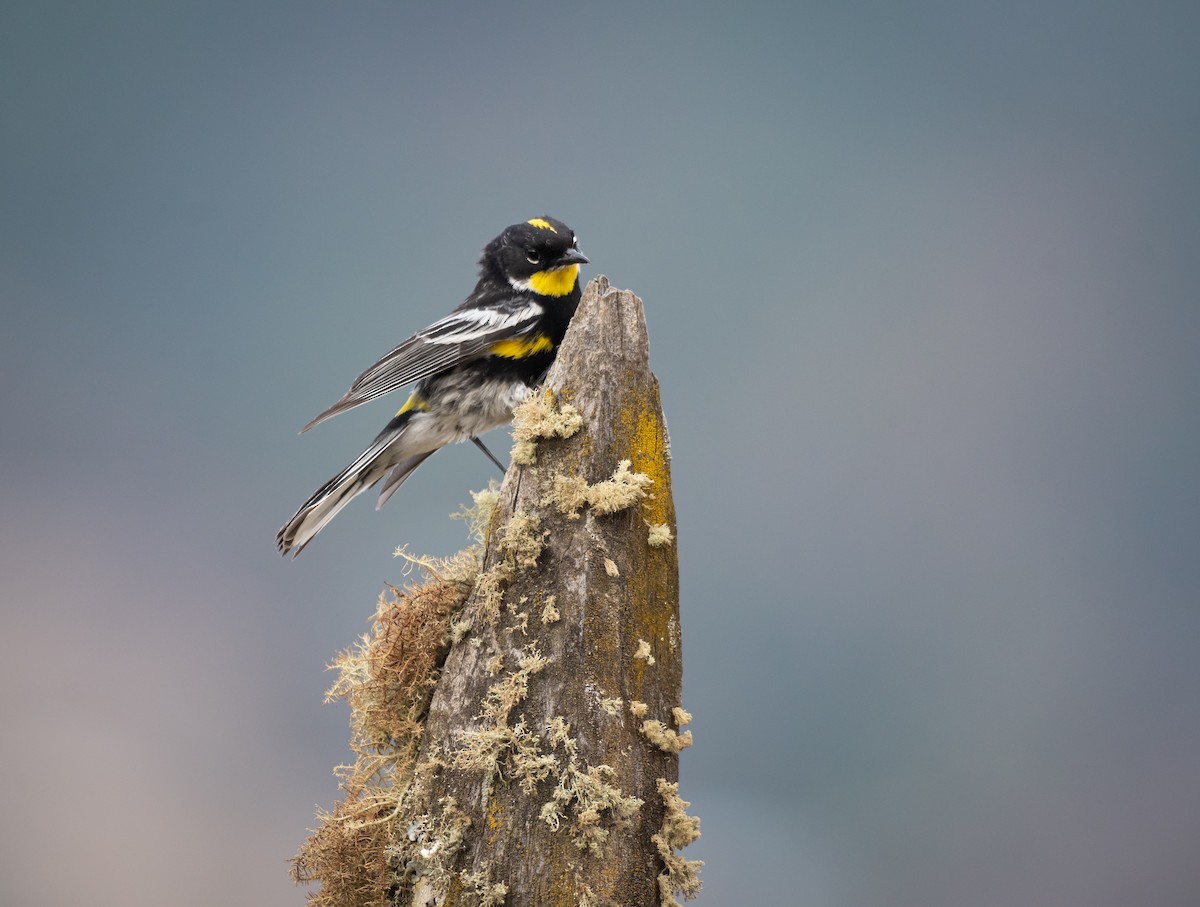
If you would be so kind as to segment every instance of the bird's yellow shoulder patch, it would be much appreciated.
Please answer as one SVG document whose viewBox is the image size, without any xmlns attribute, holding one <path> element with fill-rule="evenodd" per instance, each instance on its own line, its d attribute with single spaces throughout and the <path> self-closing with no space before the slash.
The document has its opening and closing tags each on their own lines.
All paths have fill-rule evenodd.
<svg viewBox="0 0 1200 907">
<path fill-rule="evenodd" d="M 547 335 L 538 334 L 530 337 L 509 339 L 497 342 L 491 346 L 491 353 L 501 357 L 517 359 L 534 355 L 541 352 L 553 349 L 553 343 Z"/>
<path fill-rule="evenodd" d="M 579 271 L 578 264 L 565 267 L 535 272 L 528 278 L 529 286 L 535 292 L 542 295 L 556 297 L 565 295 L 571 292 L 575 285 Z"/>
<path fill-rule="evenodd" d="M 551 224 L 543 218 L 537 217 L 527 221 L 528 224 L 540 229 L 547 230 L 553 233 L 557 234 L 557 232 Z"/>
<path fill-rule="evenodd" d="M 429 411 L 429 403 L 415 392 L 413 392 L 403 406 L 395 415 L 399 416 L 414 409 L 425 412 Z"/>
</svg>

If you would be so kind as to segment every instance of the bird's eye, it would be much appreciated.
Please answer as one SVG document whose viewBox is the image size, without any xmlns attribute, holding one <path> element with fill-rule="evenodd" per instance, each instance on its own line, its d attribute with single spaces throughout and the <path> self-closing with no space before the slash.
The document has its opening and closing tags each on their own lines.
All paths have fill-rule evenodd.
<svg viewBox="0 0 1200 907">
<path fill-rule="evenodd" d="M 578 237 L 573 234 L 572 235 L 572 247 L 576 247 L 577 245 L 577 238 Z"/>
<path fill-rule="evenodd" d="M 539 264 L 541 260 L 541 255 L 536 249 L 526 249 L 526 257 L 531 264 Z"/>
</svg>

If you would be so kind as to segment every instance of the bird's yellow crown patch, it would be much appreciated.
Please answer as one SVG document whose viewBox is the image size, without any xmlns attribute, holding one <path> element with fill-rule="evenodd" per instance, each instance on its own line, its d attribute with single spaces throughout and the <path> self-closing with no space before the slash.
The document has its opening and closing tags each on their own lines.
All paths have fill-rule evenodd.
<svg viewBox="0 0 1200 907">
<path fill-rule="evenodd" d="M 557 232 L 553 226 L 546 220 L 540 217 L 536 217 L 527 221 L 528 224 L 540 229 L 547 230 L 553 233 L 557 234 Z"/>
</svg>

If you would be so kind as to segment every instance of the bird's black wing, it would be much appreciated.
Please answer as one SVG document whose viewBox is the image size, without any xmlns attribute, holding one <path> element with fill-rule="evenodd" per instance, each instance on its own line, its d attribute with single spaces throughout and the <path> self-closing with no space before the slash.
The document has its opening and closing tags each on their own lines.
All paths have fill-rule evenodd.
<svg viewBox="0 0 1200 907">
<path fill-rule="evenodd" d="M 343 397 L 307 424 L 304 431 L 334 416 L 403 386 L 487 354 L 498 341 L 525 337 L 534 332 L 544 312 L 539 303 L 526 297 L 506 295 L 482 305 L 472 298 L 458 309 L 406 340 L 361 374 Z"/>
</svg>

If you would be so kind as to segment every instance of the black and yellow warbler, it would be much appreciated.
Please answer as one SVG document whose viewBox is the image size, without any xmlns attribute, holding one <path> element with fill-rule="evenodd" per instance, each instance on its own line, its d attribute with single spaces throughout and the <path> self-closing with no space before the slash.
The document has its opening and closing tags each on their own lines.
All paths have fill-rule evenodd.
<svg viewBox="0 0 1200 907">
<path fill-rule="evenodd" d="M 548 215 L 510 226 L 484 248 L 479 264 L 480 276 L 475 289 L 456 310 L 403 342 L 360 375 L 342 398 L 311 421 L 303 430 L 400 387 L 415 383 L 411 396 L 365 451 L 312 495 L 277 533 L 280 552 L 297 554 L 354 496 L 381 482 L 377 510 L 428 456 L 447 444 L 472 439 L 511 420 L 513 407 L 545 377 L 580 300 L 579 265 L 589 261 L 579 249 L 574 231 Z"/>
</svg>

